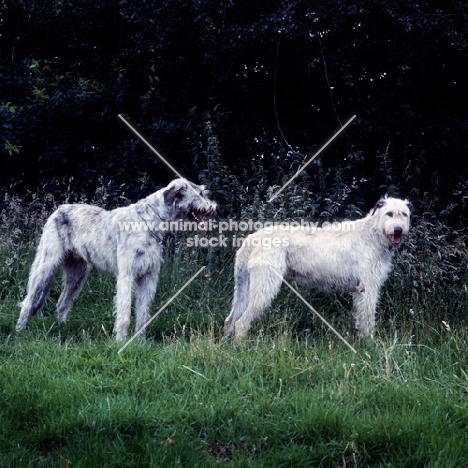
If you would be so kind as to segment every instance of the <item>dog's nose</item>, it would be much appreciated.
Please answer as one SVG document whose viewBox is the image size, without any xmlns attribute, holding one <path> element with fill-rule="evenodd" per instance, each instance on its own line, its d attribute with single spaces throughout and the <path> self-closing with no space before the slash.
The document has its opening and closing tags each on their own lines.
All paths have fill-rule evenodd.
<svg viewBox="0 0 468 468">
<path fill-rule="evenodd" d="M 401 236 L 403 231 L 403 230 L 400 226 L 396 226 L 394 229 L 394 235 Z"/>
</svg>

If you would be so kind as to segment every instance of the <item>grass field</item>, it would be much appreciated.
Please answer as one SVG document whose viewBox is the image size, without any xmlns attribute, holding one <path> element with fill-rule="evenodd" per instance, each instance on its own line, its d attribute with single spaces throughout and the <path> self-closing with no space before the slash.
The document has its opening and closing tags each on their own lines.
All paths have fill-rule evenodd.
<svg viewBox="0 0 468 468">
<path fill-rule="evenodd" d="M 359 347 L 357 355 L 332 340 L 294 341 L 286 334 L 252 340 L 238 346 L 222 345 L 212 336 L 195 332 L 173 339 L 133 344 L 119 355 L 117 345 L 111 340 L 82 335 L 64 340 L 56 333 L 35 330 L 19 338 L 7 338 L 1 345 L 1 417 L 0 441 L 2 466 L 213 466 L 230 462 L 234 466 L 358 466 L 457 467 L 468 466 L 466 455 L 468 423 L 466 357 L 466 341 L 462 336 L 448 335 L 428 345 L 414 344 L 403 338 L 389 342 L 380 339 Z"/>
</svg>

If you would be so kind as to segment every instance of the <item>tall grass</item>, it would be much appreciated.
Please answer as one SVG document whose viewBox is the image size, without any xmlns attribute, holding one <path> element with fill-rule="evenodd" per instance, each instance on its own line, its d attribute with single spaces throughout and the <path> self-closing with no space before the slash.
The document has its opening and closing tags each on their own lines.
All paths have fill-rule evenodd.
<svg viewBox="0 0 468 468">
<path fill-rule="evenodd" d="M 1 229 L 0 277 L 0 465 L 7 467 L 33 467 L 250 466 L 467 467 L 468 391 L 467 329 L 464 315 L 466 304 L 463 270 L 458 268 L 459 279 L 441 285 L 435 270 L 421 272 L 423 260 L 435 269 L 433 249 L 411 241 L 396 259 L 395 271 L 385 286 L 381 302 L 377 337 L 373 341 L 355 342 L 350 334 L 349 300 L 345 297 L 300 289 L 357 349 L 356 355 L 323 326 L 293 294 L 284 289 L 267 313 L 255 326 L 246 342 L 238 344 L 221 342 L 222 325 L 231 301 L 233 250 L 185 250 L 181 238 L 168 241 L 153 311 L 165 303 L 202 264 L 208 267 L 150 326 L 147 341 L 133 342 L 119 354 L 119 346 L 110 335 L 113 327 L 112 306 L 114 279 L 94 273 L 74 305 L 68 323 L 58 326 L 53 313 L 60 288 L 59 277 L 41 315 L 31 320 L 25 333 L 13 333 L 19 310 L 16 303 L 22 300 L 39 228 L 48 210 L 32 216 L 20 200 L 10 200 L 10 209 Z"/>
</svg>

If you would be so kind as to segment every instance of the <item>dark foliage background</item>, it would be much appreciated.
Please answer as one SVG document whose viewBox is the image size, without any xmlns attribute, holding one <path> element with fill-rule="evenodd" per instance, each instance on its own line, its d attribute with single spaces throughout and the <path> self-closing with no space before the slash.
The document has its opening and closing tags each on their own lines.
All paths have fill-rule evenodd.
<svg viewBox="0 0 468 468">
<path fill-rule="evenodd" d="M 239 214 L 243 205 L 259 203 L 272 185 L 281 184 L 353 115 L 358 115 L 350 127 L 308 169 L 308 175 L 298 180 L 304 206 L 333 213 L 332 204 L 320 205 L 325 198 L 334 199 L 337 208 L 354 205 L 366 210 L 384 191 L 411 197 L 420 216 L 429 214 L 455 228 L 465 227 L 467 198 L 466 167 L 468 86 L 467 46 L 468 14 L 464 2 L 330 1 L 157 0 L 152 1 L 108 0 L 1 0 L 0 49 L 1 183 L 13 190 L 57 190 L 55 181 L 74 177 L 71 185 L 92 195 L 103 182 L 125 187 L 126 194 L 133 200 L 172 178 L 173 174 L 119 123 L 118 113 L 128 114 L 151 141 L 178 169 L 192 179 L 207 179 L 228 214 Z"/>
</svg>

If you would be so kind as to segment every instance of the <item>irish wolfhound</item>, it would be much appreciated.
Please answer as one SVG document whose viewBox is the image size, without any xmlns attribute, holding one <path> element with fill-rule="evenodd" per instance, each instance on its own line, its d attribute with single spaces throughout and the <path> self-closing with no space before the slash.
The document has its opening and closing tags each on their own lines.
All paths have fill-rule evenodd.
<svg viewBox="0 0 468 468">
<path fill-rule="evenodd" d="M 203 186 L 198 186 L 182 178 L 173 181 L 166 187 L 132 205 L 108 211 L 92 205 L 80 204 L 62 205 L 50 216 L 44 228 L 29 278 L 27 295 L 23 302 L 16 329 L 21 330 L 26 326 L 28 319 L 41 309 L 49 292 L 54 275 L 60 266 L 63 271 L 63 289 L 57 304 L 58 322 L 64 322 L 74 299 L 79 293 L 91 268 L 95 267 L 101 271 L 117 276 L 117 289 L 115 299 L 115 310 L 116 320 L 114 330 L 117 340 L 126 339 L 131 313 L 132 288 L 135 292 L 136 329 L 140 336 L 144 336 L 150 305 L 156 290 L 161 261 L 162 249 L 161 245 L 162 235 L 158 229 L 158 225 L 172 221 L 192 217 L 201 224 L 203 216 L 215 216 L 217 205 L 206 197 Z"/>
<path fill-rule="evenodd" d="M 300 283 L 312 285 L 323 291 L 353 292 L 353 313 L 357 335 L 361 337 L 373 336 L 375 325 L 375 312 L 380 290 L 391 268 L 391 262 L 394 250 L 408 232 L 411 206 L 407 200 L 384 198 L 377 202 L 367 216 L 354 222 L 334 223 L 329 229 L 307 228 L 286 231 L 276 226 L 274 230 L 265 228 L 248 236 L 237 253 L 235 265 L 235 286 L 232 311 L 225 321 L 225 337 L 230 339 L 234 334 L 236 339 L 245 337 L 253 320 L 259 317 L 279 291 L 283 278 L 291 279 Z"/>
</svg>

